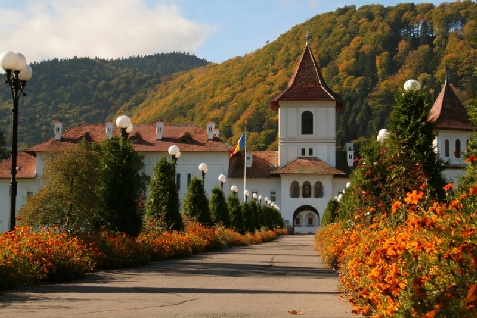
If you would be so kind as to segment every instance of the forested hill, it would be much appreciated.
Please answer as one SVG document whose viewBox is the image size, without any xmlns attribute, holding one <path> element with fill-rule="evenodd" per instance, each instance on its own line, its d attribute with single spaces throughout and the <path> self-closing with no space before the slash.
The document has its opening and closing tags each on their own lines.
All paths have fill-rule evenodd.
<svg viewBox="0 0 477 318">
<path fill-rule="evenodd" d="M 31 64 L 33 71 L 33 77 L 27 84 L 25 91 L 27 96 L 20 98 L 19 107 L 19 121 L 18 136 L 20 148 L 25 148 L 43 141 L 53 136 L 53 122 L 58 119 L 64 123 L 65 128 L 81 123 L 103 123 L 121 107 L 133 107 L 141 104 L 144 100 L 156 87 L 163 80 L 174 73 L 185 71 L 208 64 L 207 61 L 186 53 L 163 53 L 151 55 L 108 60 L 97 58 L 54 59 Z M 11 144 L 12 114 L 12 97 L 8 86 L 4 84 L 0 91 L 0 129 L 7 138 L 7 145 Z"/>
<path fill-rule="evenodd" d="M 394 96 L 406 80 L 412 78 L 420 80 L 428 89 L 432 100 L 437 96 L 445 80 L 445 66 L 447 66 L 449 82 L 454 85 L 458 97 L 465 103 L 476 96 L 477 88 L 476 78 L 472 76 L 477 60 L 477 4 L 470 1 L 446 3 L 440 5 L 407 3 L 394 6 L 370 5 L 359 7 L 349 6 L 327 13 L 314 16 L 305 23 L 297 25 L 274 41 L 242 57 L 237 57 L 220 64 L 212 64 L 186 72 L 172 75 L 168 81 L 161 83 L 137 108 L 125 103 L 118 115 L 124 111 L 133 118 L 133 122 L 152 123 L 159 119 L 171 123 L 181 123 L 194 122 L 203 125 L 210 119 L 217 123 L 221 135 L 234 144 L 245 127 L 251 133 L 248 142 L 249 149 L 276 149 L 277 125 L 278 113 L 270 110 L 269 101 L 285 87 L 305 46 L 305 36 L 307 29 L 312 37 L 310 44 L 328 85 L 346 101 L 346 109 L 338 114 L 338 144 L 366 136 L 375 136 L 378 130 L 385 127 L 388 115 L 394 103 Z"/>
</svg>

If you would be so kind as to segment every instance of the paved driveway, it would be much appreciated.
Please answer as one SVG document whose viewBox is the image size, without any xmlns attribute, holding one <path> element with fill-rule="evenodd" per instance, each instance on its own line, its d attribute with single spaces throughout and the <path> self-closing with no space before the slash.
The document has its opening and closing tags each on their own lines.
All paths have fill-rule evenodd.
<svg viewBox="0 0 477 318">
<path fill-rule="evenodd" d="M 0 294 L 0 317 L 186 317 L 208 318 L 231 317 L 294 317 L 288 312 L 293 310 L 305 317 L 357 317 L 349 313 L 352 308 L 339 294 L 337 289 L 338 279 L 337 274 L 323 266 L 320 259 L 313 250 L 314 235 L 290 235 L 280 237 L 275 241 L 252 246 L 233 248 L 217 252 L 197 255 L 185 259 L 155 262 L 141 267 L 130 269 L 98 272 L 90 275 L 85 279 L 68 284 L 64 284 L 30 287 Z"/>
</svg>

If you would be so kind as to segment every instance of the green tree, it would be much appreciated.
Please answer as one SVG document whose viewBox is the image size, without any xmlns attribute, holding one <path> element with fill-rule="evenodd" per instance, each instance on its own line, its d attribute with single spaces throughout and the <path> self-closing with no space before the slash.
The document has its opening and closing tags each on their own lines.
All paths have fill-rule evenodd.
<svg viewBox="0 0 477 318">
<path fill-rule="evenodd" d="M 244 228 L 245 232 L 249 232 L 253 233 L 255 230 L 255 223 L 253 211 L 250 202 L 242 202 L 241 207 L 243 218 L 244 224 Z"/>
<path fill-rule="evenodd" d="M 236 231 L 242 234 L 245 234 L 244 226 L 244 222 L 240 202 L 236 194 L 235 193 L 231 193 L 227 198 L 227 205 L 231 220 L 231 227 Z"/>
<path fill-rule="evenodd" d="M 390 133 L 390 139 L 398 142 L 401 149 L 401 156 L 405 155 L 409 156 L 410 161 L 422 166 L 423 171 L 426 175 L 427 183 L 430 187 L 431 192 L 439 199 L 444 199 L 444 192 L 443 188 L 446 183 L 442 173 L 445 168 L 444 162 L 434 150 L 433 142 L 436 136 L 434 126 L 428 119 L 430 109 L 429 102 L 429 95 L 423 87 L 422 89 L 412 89 L 404 90 L 399 94 L 396 95 L 396 103 L 392 110 L 388 124 Z"/>
<path fill-rule="evenodd" d="M 224 194 L 220 187 L 217 186 L 212 189 L 212 193 L 209 204 L 210 212 L 213 224 L 222 223 L 227 229 L 231 225 L 230 221 L 230 217 L 228 208 Z"/>
<path fill-rule="evenodd" d="M 33 226 L 48 225 L 59 225 L 64 231 L 71 232 L 82 230 L 91 230 L 98 198 L 95 191 L 99 184 L 98 172 L 99 154 L 96 144 L 84 142 L 71 148 L 47 153 L 44 159 L 44 169 L 41 178 L 42 184 L 37 193 L 27 199 L 26 204 L 20 209 L 19 214 L 22 224 Z"/>
<path fill-rule="evenodd" d="M 339 205 L 338 201 L 336 199 L 332 199 L 328 202 L 324 212 L 321 225 L 324 226 L 333 223 L 335 220 Z"/>
<path fill-rule="evenodd" d="M 166 156 L 163 156 L 156 164 L 154 169 L 153 176 L 149 185 L 149 195 L 146 204 L 146 214 L 147 218 L 153 221 L 158 221 L 163 222 L 168 229 L 180 231 L 183 229 L 182 218 L 179 211 L 179 202 L 177 186 L 175 182 L 175 163 L 167 160 Z"/>
<path fill-rule="evenodd" d="M 193 177 L 190 182 L 187 194 L 184 200 L 183 210 L 183 214 L 188 216 L 193 219 L 205 226 L 212 226 L 212 222 L 210 213 L 208 200 L 203 187 L 201 179 L 197 177 Z"/>
<path fill-rule="evenodd" d="M 98 188 L 99 206 L 96 222 L 97 227 L 126 233 L 132 236 L 137 236 L 142 228 L 142 222 L 143 212 L 141 208 L 147 182 L 147 178 L 141 170 L 144 166 L 143 157 L 139 152 L 134 149 L 132 144 L 126 139 L 116 139 L 101 141 L 101 158 L 99 168 L 99 174 L 100 184 Z"/>
<path fill-rule="evenodd" d="M 253 218 L 253 226 L 254 230 L 258 230 L 260 229 L 262 225 L 261 221 L 260 209 L 256 199 L 254 199 L 249 202 L 249 207 L 251 211 L 251 214 Z"/>
</svg>

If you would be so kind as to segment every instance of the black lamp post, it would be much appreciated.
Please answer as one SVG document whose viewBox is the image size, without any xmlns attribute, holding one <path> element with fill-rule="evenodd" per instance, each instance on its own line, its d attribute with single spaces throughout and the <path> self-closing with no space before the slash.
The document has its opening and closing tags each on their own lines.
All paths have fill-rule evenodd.
<svg viewBox="0 0 477 318">
<path fill-rule="evenodd" d="M 234 186 L 231 186 L 231 190 L 234 194 L 234 196 L 237 196 L 238 188 L 236 185 L 232 185 Z"/>
<path fill-rule="evenodd" d="M 116 124 L 121 130 L 121 134 L 123 139 L 127 139 L 130 132 L 131 133 L 133 129 L 133 126 L 129 117 L 125 115 L 122 115 L 116 119 Z"/>
<path fill-rule="evenodd" d="M 221 188 L 223 192 L 223 185 L 226 180 L 226 178 L 224 174 L 220 174 L 222 175 L 219 175 L 218 179 L 221 184 Z"/>
<path fill-rule="evenodd" d="M 201 163 L 198 167 L 202 174 L 202 182 L 203 188 L 205 191 L 205 175 L 208 171 L 207 164 L 203 163 Z"/>
<path fill-rule="evenodd" d="M 13 231 L 15 227 L 16 217 L 16 206 L 17 184 L 16 178 L 17 164 L 17 140 L 18 118 L 18 104 L 20 96 L 26 96 L 23 90 L 26 85 L 26 83 L 32 76 L 32 68 L 27 64 L 25 56 L 20 53 L 9 52 L 3 52 L 0 56 L 1 67 L 5 70 L 5 74 L 7 78 L 6 82 L 9 86 L 12 92 L 13 104 L 13 109 L 12 107 L 13 117 L 11 164 L 10 203 L 10 214 L 9 231 Z"/>
<path fill-rule="evenodd" d="M 249 192 L 250 191 L 246 190 L 244 191 L 245 201 L 246 203 L 249 195 Z"/>
<path fill-rule="evenodd" d="M 262 196 L 260 195 L 258 196 L 259 204 L 261 207 Z"/>
<path fill-rule="evenodd" d="M 169 147 L 168 152 L 171 156 L 174 162 L 174 165 L 178 164 L 177 163 L 178 158 L 182 155 L 181 154 L 179 147 L 177 145 L 173 145 Z"/>
</svg>

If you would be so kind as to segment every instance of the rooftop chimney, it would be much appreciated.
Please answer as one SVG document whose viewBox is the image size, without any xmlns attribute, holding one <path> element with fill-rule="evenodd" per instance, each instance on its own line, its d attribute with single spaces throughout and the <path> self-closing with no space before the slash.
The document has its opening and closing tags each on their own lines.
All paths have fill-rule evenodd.
<svg viewBox="0 0 477 318">
<path fill-rule="evenodd" d="M 61 123 L 58 119 L 54 124 L 54 130 L 55 140 L 61 140 L 61 135 L 63 131 L 63 123 Z"/>
<path fill-rule="evenodd" d="M 106 123 L 106 138 L 110 140 L 111 138 L 112 140 L 113 134 L 113 123 L 109 121 L 109 122 Z"/>
<path fill-rule="evenodd" d="M 159 120 L 156 124 L 156 130 L 157 140 L 162 140 L 164 131 L 164 123 Z"/>
<path fill-rule="evenodd" d="M 214 137 L 215 123 L 211 121 L 210 120 L 207 124 L 207 128 L 208 140 L 212 140 Z"/>
</svg>

